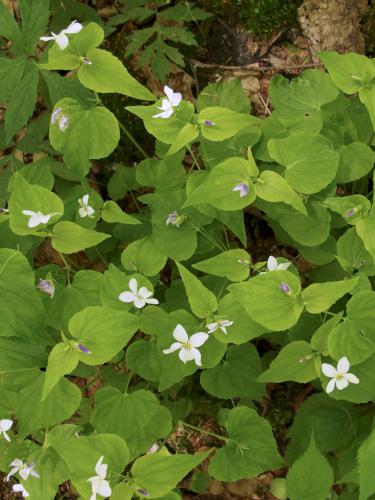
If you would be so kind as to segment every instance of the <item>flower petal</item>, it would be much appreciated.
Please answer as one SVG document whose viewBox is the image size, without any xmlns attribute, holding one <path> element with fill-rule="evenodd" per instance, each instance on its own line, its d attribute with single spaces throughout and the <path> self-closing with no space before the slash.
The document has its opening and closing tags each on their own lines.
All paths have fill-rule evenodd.
<svg viewBox="0 0 375 500">
<path fill-rule="evenodd" d="M 181 324 L 177 324 L 173 332 L 173 337 L 178 341 L 182 343 L 184 343 L 188 342 L 189 338 L 187 333 L 183 326 Z"/>
<path fill-rule="evenodd" d="M 282 263 L 278 264 L 277 269 L 278 270 L 287 270 L 291 264 L 292 263 L 288 262 L 286 263 Z"/>
<path fill-rule="evenodd" d="M 273 271 L 277 270 L 278 264 L 277 265 L 277 260 L 275 257 L 271 256 L 270 255 L 267 261 L 267 268 L 269 271 Z"/>
<path fill-rule="evenodd" d="M 104 456 L 100 456 L 95 466 L 95 471 L 98 475 L 99 476 L 105 477 L 106 475 L 107 465 L 103 464 L 102 463 L 104 459 Z M 104 470 L 103 468 L 104 466 Z"/>
<path fill-rule="evenodd" d="M 201 354 L 199 350 L 194 347 L 190 349 L 194 360 L 197 366 L 202 366 L 201 361 Z"/>
<path fill-rule="evenodd" d="M 203 345 L 207 340 L 209 337 L 209 335 L 207 333 L 203 332 L 199 332 L 194 334 L 190 337 L 189 342 L 190 343 L 192 347 L 199 347 Z"/>
<path fill-rule="evenodd" d="M 358 377 L 351 373 L 346 373 L 344 376 L 344 378 L 350 382 L 350 383 L 357 384 L 359 383 L 359 381 Z"/>
<path fill-rule="evenodd" d="M 328 383 L 326 387 L 326 392 L 327 394 L 331 393 L 334 389 L 336 385 L 336 380 L 337 379 L 333 378 Z"/>
<path fill-rule="evenodd" d="M 135 294 L 139 293 L 138 292 L 138 284 L 136 278 L 131 278 L 128 285 L 130 290 Z"/>
<path fill-rule="evenodd" d="M 331 365 L 326 363 L 322 363 L 321 368 L 324 375 L 331 378 L 335 377 L 337 374 L 337 370 Z"/>
<path fill-rule="evenodd" d="M 182 99 L 182 97 L 181 93 L 177 93 L 179 92 L 173 94 L 172 99 L 170 99 L 172 106 L 177 107 L 180 103 Z"/>
<path fill-rule="evenodd" d="M 138 295 L 143 298 L 146 299 L 152 296 L 153 294 L 154 293 L 150 291 L 147 289 L 148 288 L 144 286 L 140 288 L 138 292 Z"/>
<path fill-rule="evenodd" d="M 194 359 L 194 355 L 193 350 L 195 348 L 187 349 L 183 347 L 182 346 L 179 352 L 179 357 L 182 362 L 185 363 Z"/>
<path fill-rule="evenodd" d="M 348 372 L 350 368 L 350 364 L 348 359 L 345 357 L 343 357 L 338 361 L 337 368 L 338 373 L 339 373 L 343 374 Z"/>
<path fill-rule="evenodd" d="M 73 21 L 67 28 L 63 30 L 63 33 L 73 34 L 77 33 L 82 30 L 83 26 L 78 22 L 77 21 Z"/>
<path fill-rule="evenodd" d="M 43 36 L 39 38 L 40 40 L 45 41 L 50 41 L 55 39 L 55 37 L 53 36 Z"/>
<path fill-rule="evenodd" d="M 172 102 L 174 92 L 172 88 L 171 88 L 167 85 L 165 85 L 163 90 L 169 101 L 170 102 Z"/>
<path fill-rule="evenodd" d="M 104 480 L 102 480 L 98 488 L 97 493 L 101 495 L 102 497 L 107 498 L 111 496 L 112 492 L 111 488 L 108 481 Z"/>
<path fill-rule="evenodd" d="M 169 354 L 175 352 L 177 350 L 181 349 L 182 345 L 180 342 L 173 342 L 169 349 L 164 349 L 163 352 L 165 354 Z"/>
<path fill-rule="evenodd" d="M 146 300 L 142 298 L 137 295 L 134 298 L 134 306 L 139 309 L 143 308 L 146 304 Z"/>
<path fill-rule="evenodd" d="M 208 329 L 208 333 L 213 333 L 218 327 L 219 326 L 217 322 L 212 322 L 214 323 L 210 323 L 206 325 Z"/>
<path fill-rule="evenodd" d="M 13 421 L 9 419 L 4 419 L 0 420 L 0 431 L 8 431 L 12 426 L 13 425 Z"/>
<path fill-rule="evenodd" d="M 66 49 L 69 43 L 69 41 L 68 37 L 64 34 L 62 33 L 57 36 L 55 40 L 60 49 L 62 50 Z"/>
<path fill-rule="evenodd" d="M 82 197 L 82 201 L 85 206 L 87 206 L 89 199 L 89 194 L 87 194 Z"/>
<path fill-rule="evenodd" d="M 349 386 L 349 381 L 345 378 L 338 378 L 340 379 L 336 379 L 336 386 L 338 390 L 342 390 Z"/>
<path fill-rule="evenodd" d="M 134 302 L 135 298 L 134 294 L 133 293 L 128 291 L 123 291 L 119 296 L 119 300 L 126 303 Z"/>
<path fill-rule="evenodd" d="M 151 304 L 155 305 L 159 304 L 159 301 L 155 298 L 147 298 L 149 299 L 145 299 L 145 301 L 147 304 Z"/>
</svg>

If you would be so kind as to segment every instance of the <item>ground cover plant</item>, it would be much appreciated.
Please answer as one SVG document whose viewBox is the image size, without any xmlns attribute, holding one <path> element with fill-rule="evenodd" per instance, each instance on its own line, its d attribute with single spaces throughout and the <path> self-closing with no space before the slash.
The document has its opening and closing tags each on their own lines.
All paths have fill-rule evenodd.
<svg viewBox="0 0 375 500">
<path fill-rule="evenodd" d="M 375 433 L 374 429 L 375 371 L 375 212 L 373 199 L 375 68 L 372 60 L 358 54 L 319 53 L 323 69 L 308 69 L 291 81 L 280 75 L 273 77 L 269 91 L 272 113 L 264 119 L 253 116 L 239 80 L 206 85 L 193 103 L 167 84 L 159 97 L 139 82 L 111 52 L 102 48 L 106 33 L 99 21 L 85 21 L 45 0 L 19 0 L 20 23 L 0 1 L 0 35 L 5 40 L 0 65 L 0 98 L 6 109 L 0 132 L 0 141 L 5 153 L 0 161 L 0 470 L 13 495 L 34 500 L 66 498 L 129 500 L 133 498 L 176 500 L 188 491 L 203 493 L 211 479 L 230 483 L 272 471 L 271 494 L 282 500 L 365 500 L 374 497 Z M 141 119 L 147 133 L 155 139 L 155 150 L 148 154 L 104 103 L 106 94 L 122 94 L 139 101 L 126 107 L 129 114 Z M 283 437 L 265 410 L 278 386 L 288 391 L 308 389 Z M 288 248 L 290 259 L 275 254 L 256 262 L 256 242 L 250 246 L 250 220 L 259 218 L 274 233 L 281 248 Z M 110 158 L 120 142 L 120 132 L 146 157 L 135 165 L 112 164 Z M 196 449 L 178 438 L 191 431 L 205 444 Z M 98 179 L 91 172 L 99 159 L 111 174 Z"/>
</svg>

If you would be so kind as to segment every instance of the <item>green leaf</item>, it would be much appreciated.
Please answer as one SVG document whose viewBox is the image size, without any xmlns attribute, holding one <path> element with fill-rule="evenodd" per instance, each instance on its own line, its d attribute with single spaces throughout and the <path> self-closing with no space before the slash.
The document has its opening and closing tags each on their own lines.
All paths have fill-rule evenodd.
<svg viewBox="0 0 375 500">
<path fill-rule="evenodd" d="M 221 481 L 232 482 L 245 478 L 254 477 L 267 470 L 281 467 L 283 462 L 278 452 L 276 443 L 272 433 L 271 427 L 267 421 L 250 408 L 240 406 L 229 411 L 229 413 L 224 425 L 227 431 L 229 438 L 227 445 L 217 450 L 210 463 L 208 471 L 212 477 Z"/>
<path fill-rule="evenodd" d="M 121 262 L 125 269 L 142 274 L 146 276 L 154 276 L 166 265 L 167 257 L 163 252 L 161 252 L 155 244 L 150 236 L 145 236 L 147 237 L 135 241 L 129 244 L 123 252 L 121 256 Z"/>
<path fill-rule="evenodd" d="M 241 130 L 245 128 L 250 128 L 258 125 L 260 119 L 244 113 L 238 113 L 227 108 L 215 107 L 205 107 L 198 115 L 198 120 L 201 124 L 201 132 L 204 138 L 208 139 L 210 141 L 222 141 L 231 138 Z M 215 123 L 213 125 L 206 125 L 206 121 Z"/>
<path fill-rule="evenodd" d="M 72 346 L 65 342 L 55 345 L 50 353 L 48 360 L 48 364 L 45 377 L 41 400 L 44 401 L 50 393 L 51 391 L 63 376 L 72 372 L 76 367 L 79 361 L 79 357 L 77 351 Z"/>
<path fill-rule="evenodd" d="M 45 378 L 45 373 L 40 373 L 38 376 L 21 390 L 17 404 L 16 413 L 18 421 L 18 434 L 21 439 L 25 438 L 28 434 L 38 431 L 39 429 L 49 427 L 69 418 L 79 407 L 81 400 L 81 392 L 78 387 L 64 378 L 59 381 L 52 390 L 43 402 L 41 399 Z"/>
<path fill-rule="evenodd" d="M 131 459 L 144 453 L 159 439 L 164 438 L 171 432 L 172 428 L 171 416 L 167 408 L 160 405 L 158 400 L 152 392 L 143 390 L 135 391 L 129 394 L 123 394 L 117 389 L 109 387 L 100 390 L 95 393 L 95 407 L 92 417 L 92 421 L 97 431 L 117 434 L 126 440 L 130 450 Z"/>
<path fill-rule="evenodd" d="M 229 399 L 239 397 L 258 400 L 264 395 L 264 386 L 260 383 L 256 381 L 262 370 L 260 359 L 256 349 L 252 344 L 244 344 L 239 346 L 230 346 L 226 353 L 225 360 L 221 363 L 212 368 L 202 371 L 200 378 L 200 382 L 205 391 L 217 398 L 222 399 Z"/>
<path fill-rule="evenodd" d="M 19 5 L 22 23 L 22 36 L 27 54 L 32 55 L 39 40 L 39 38 L 44 32 L 47 27 L 50 13 L 49 10 L 49 0 L 20 0 Z"/>
<path fill-rule="evenodd" d="M 347 320 L 340 323 L 330 332 L 327 343 L 328 352 L 331 357 L 337 361 L 345 356 L 350 360 L 351 365 L 363 362 L 375 353 L 375 337 L 370 334 L 357 323 Z"/>
<path fill-rule="evenodd" d="M 19 337 L 26 341 L 39 343 L 43 337 L 44 315 L 44 311 L 41 299 L 36 290 L 34 280 L 35 280 L 34 273 L 25 257 L 18 250 L 2 249 L 0 251 L 0 292 L 1 298 L 0 305 L 1 327 L 0 335 L 4 337 Z"/>
<path fill-rule="evenodd" d="M 244 283 L 230 285 L 229 289 L 234 296 L 246 310 L 250 317 L 255 321 L 261 325 L 272 331 L 279 331 L 288 329 L 296 323 L 303 309 L 302 302 L 298 296 L 301 288 L 299 279 L 293 274 L 287 271 L 272 271 L 257 276 Z M 290 293 L 286 293 L 279 287 L 285 284 L 290 288 Z"/>
<path fill-rule="evenodd" d="M 362 240 L 366 250 L 371 256 L 375 264 L 375 214 L 371 214 L 368 218 L 360 220 L 356 225 L 356 230 L 358 235 Z"/>
<path fill-rule="evenodd" d="M 183 282 L 192 312 L 199 318 L 206 318 L 217 309 L 217 301 L 215 295 L 202 284 L 200 280 L 189 271 L 180 263 L 176 262 L 177 267 Z"/>
<path fill-rule="evenodd" d="M 360 88 L 359 93 L 359 97 L 361 101 L 366 107 L 369 113 L 371 120 L 372 125 L 375 130 L 375 107 L 374 103 L 375 93 L 375 86 L 373 83 L 371 86 L 367 86 Z"/>
<path fill-rule="evenodd" d="M 139 340 L 131 344 L 127 349 L 125 359 L 127 367 L 146 380 L 154 382 L 158 382 L 160 377 L 162 368 L 161 369 L 162 364 L 161 359 L 158 354 L 158 350 L 156 344 L 145 340 Z"/>
<path fill-rule="evenodd" d="M 293 381 L 301 383 L 305 383 L 309 382 L 317 377 L 314 354 L 310 346 L 307 342 L 301 340 L 292 342 L 284 347 L 278 354 L 276 358 L 272 361 L 270 367 L 258 377 L 258 381 L 264 383 L 276 383 L 288 381 Z"/>
<path fill-rule="evenodd" d="M 27 343 L 23 340 L 25 339 L 0 337 L 0 374 L 17 372 L 34 368 L 40 368 L 46 366 L 47 361 L 46 352 L 41 346 L 36 344 Z"/>
<path fill-rule="evenodd" d="M 64 155 L 64 160 L 71 169 L 83 176 L 87 174 L 89 167 L 88 159 L 98 159 L 106 157 L 111 154 L 118 144 L 120 136 L 118 122 L 115 116 L 106 108 L 102 106 L 85 106 L 73 99 L 69 98 L 64 98 L 55 104 L 53 111 L 61 110 L 57 120 L 53 124 L 51 120 L 49 135 L 51 145 Z M 59 125 L 59 119 L 64 116 L 68 119 L 68 124 L 66 130 L 60 130 Z"/>
<path fill-rule="evenodd" d="M 182 148 L 195 141 L 199 134 L 197 127 L 191 123 L 187 123 L 178 133 L 170 147 L 166 156 L 174 154 Z"/>
<path fill-rule="evenodd" d="M 0 3 L 0 35 L 10 40 L 14 41 L 17 45 L 21 45 L 22 36 L 17 23 L 14 18 L 9 9 L 2 0 Z"/>
<path fill-rule="evenodd" d="M 358 452 L 358 461 L 359 483 L 360 491 L 359 500 L 366 500 L 375 493 L 375 488 L 373 478 L 373 465 L 375 458 L 375 432 L 373 429 L 369 436 L 364 441 L 361 445 Z"/>
<path fill-rule="evenodd" d="M 320 453 L 316 446 L 315 440 L 312 434 L 309 447 L 299 460 L 297 460 L 289 470 L 286 479 L 287 492 L 290 499 L 295 500 L 326 500 L 333 484 L 334 478 L 332 469 L 325 457 Z"/>
<path fill-rule="evenodd" d="M 369 173 L 374 166 L 375 154 L 371 148 L 362 142 L 354 142 L 350 144 L 340 146 L 339 150 L 340 158 L 339 167 L 336 179 L 338 183 L 347 183 L 361 178 Z"/>
<path fill-rule="evenodd" d="M 47 86 L 52 105 L 53 106 L 59 101 L 65 97 L 71 98 L 81 102 L 89 102 L 90 99 L 94 99 L 93 93 L 81 85 L 78 79 L 72 76 L 61 76 L 59 73 L 50 71 L 42 71 L 41 74 Z"/>
<path fill-rule="evenodd" d="M 140 224 L 139 220 L 123 211 L 116 202 L 109 200 L 104 203 L 101 214 L 103 220 L 110 223 L 131 224 L 131 225 Z"/>
<path fill-rule="evenodd" d="M 7 104 L 7 108 L 5 114 L 5 124 L 6 140 L 7 144 L 19 130 L 26 125 L 35 108 L 37 96 L 37 89 L 39 77 L 39 72 L 36 66 L 31 63 L 26 63 L 23 77 L 17 82 L 12 90 L 11 96 Z"/>
<path fill-rule="evenodd" d="M 200 271 L 217 276 L 226 277 L 233 282 L 245 280 L 249 275 L 250 256 L 245 250 L 239 249 L 234 249 L 223 252 L 211 258 L 204 260 L 193 265 L 194 268 Z"/>
<path fill-rule="evenodd" d="M 19 83 L 23 76 L 26 62 L 25 58 L 21 56 L 14 59 L 12 59 L 5 57 L 0 57 L 0 97 L 1 101 L 6 101 L 13 95 L 14 89 Z M 1 24 L 1 8 L 2 3 L 0 1 L 0 26 Z"/>
<path fill-rule="evenodd" d="M 83 62 L 78 71 L 78 77 L 82 85 L 96 92 L 103 93 L 120 93 L 135 98 L 145 100 L 155 100 L 154 95 L 145 87 L 141 84 L 133 77 L 129 73 L 120 60 L 109 52 L 101 49 L 93 48 L 86 52 L 86 57 L 90 64 Z"/>
<path fill-rule="evenodd" d="M 147 497 L 151 499 L 160 497 L 171 491 L 190 471 L 198 465 L 208 456 L 209 452 L 199 453 L 192 455 L 163 455 L 159 452 L 139 458 L 134 463 L 131 469 L 131 473 L 134 482 L 137 488 L 145 489 L 148 493 Z"/>
<path fill-rule="evenodd" d="M 37 235 L 46 236 L 46 226 L 57 221 L 64 214 L 64 207 L 63 203 L 59 197 L 48 189 L 37 185 L 28 183 L 22 174 L 18 173 L 12 179 L 11 187 L 12 193 L 8 202 L 10 214 L 10 228 L 15 234 L 24 235 Z M 40 211 L 44 215 L 54 214 L 46 224 L 40 224 L 33 228 L 28 228 L 28 223 L 30 219 L 30 215 L 23 214 L 24 210 L 36 212 Z"/>
<path fill-rule="evenodd" d="M 69 323 L 69 330 L 72 336 L 88 349 L 92 352 L 86 353 L 77 351 L 81 362 L 88 365 L 94 366 L 107 362 L 123 349 L 138 329 L 138 317 L 127 312 L 96 306 L 92 306 L 84 309 L 73 316 Z"/>
<path fill-rule="evenodd" d="M 321 313 L 321 312 L 326 311 L 336 302 L 356 286 L 358 282 L 358 278 L 353 278 L 353 279 L 334 282 L 318 283 L 312 284 L 302 291 L 302 300 L 307 311 L 313 314 Z"/>
<path fill-rule="evenodd" d="M 339 89 L 348 94 L 353 94 L 359 91 L 364 86 L 372 81 L 375 77 L 375 67 L 370 59 L 362 55 L 352 53 L 341 55 L 333 51 L 328 51 L 324 52 L 319 52 L 318 55 L 326 67 L 334 83 Z"/>
<path fill-rule="evenodd" d="M 224 81 L 217 83 L 209 83 L 199 94 L 196 103 L 197 109 L 200 111 L 205 108 L 215 106 L 223 107 L 239 113 L 250 113 L 250 103 L 248 97 L 246 96 L 239 78 L 235 78 L 230 80 Z"/>
<path fill-rule="evenodd" d="M 318 192 L 324 188 L 336 177 L 339 161 L 339 154 L 331 148 L 330 142 L 324 136 L 302 133 L 296 133 L 284 139 L 271 139 L 268 143 L 268 149 L 270 157 L 286 168 L 285 173 L 285 179 L 294 189 L 302 193 L 310 194 Z"/>
<path fill-rule="evenodd" d="M 187 198 L 183 207 L 207 203 L 221 210 L 239 210 L 251 204 L 255 198 L 254 186 L 251 182 L 251 177 L 255 173 L 251 166 L 250 162 L 238 157 L 228 159 L 216 166 L 213 170 L 206 174 L 206 176 L 197 187 L 190 192 L 187 190 Z M 249 191 L 246 196 L 241 197 L 239 191 L 232 190 L 241 183 L 246 183 Z"/>
<path fill-rule="evenodd" d="M 303 214 L 307 215 L 307 211 L 300 196 L 291 187 L 286 180 L 275 172 L 268 170 L 262 172 L 254 185 L 256 196 L 257 196 L 269 202 L 284 202 Z"/>
<path fill-rule="evenodd" d="M 52 245 L 57 251 L 69 254 L 78 252 L 87 248 L 94 247 L 111 236 L 109 235 L 92 230 L 86 229 L 75 223 L 64 221 L 65 222 L 60 222 L 54 226 L 53 231 Z"/>
</svg>

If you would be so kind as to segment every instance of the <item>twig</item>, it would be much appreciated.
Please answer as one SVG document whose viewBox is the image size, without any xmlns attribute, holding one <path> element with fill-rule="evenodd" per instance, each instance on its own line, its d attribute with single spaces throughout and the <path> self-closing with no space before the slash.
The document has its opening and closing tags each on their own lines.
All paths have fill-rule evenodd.
<svg viewBox="0 0 375 500">
<path fill-rule="evenodd" d="M 321 63 L 314 63 L 295 65 L 277 65 L 270 63 L 266 58 L 261 62 L 266 62 L 270 64 L 270 66 L 260 66 L 258 62 L 245 65 L 224 65 L 212 63 L 204 63 L 193 59 L 189 59 L 190 64 L 198 68 L 204 68 L 211 69 L 215 68 L 225 70 L 238 70 L 253 71 L 254 74 L 261 73 L 266 73 L 278 71 L 283 70 L 287 71 L 293 70 L 297 70 L 313 68 L 322 68 L 325 66 Z"/>
<path fill-rule="evenodd" d="M 268 105 L 268 103 L 269 102 L 265 102 L 261 93 L 262 92 L 259 92 L 259 96 L 262 103 L 265 109 L 267 115 L 271 115 L 271 111 Z M 268 99 L 266 100 L 268 101 Z"/>
</svg>

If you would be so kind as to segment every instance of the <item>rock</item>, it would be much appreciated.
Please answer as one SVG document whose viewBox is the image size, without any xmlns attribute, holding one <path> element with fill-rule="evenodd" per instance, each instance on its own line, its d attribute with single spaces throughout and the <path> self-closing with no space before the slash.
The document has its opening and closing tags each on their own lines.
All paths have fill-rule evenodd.
<svg viewBox="0 0 375 500">
<path fill-rule="evenodd" d="M 368 8 L 368 4 L 367 0 L 304 0 L 298 9 L 298 16 L 300 25 L 304 35 L 309 39 L 313 53 L 323 50 L 335 50 L 341 53 L 352 52 L 363 53 L 365 48 L 365 42 L 364 35 L 361 31 L 361 21 Z"/>
<path fill-rule="evenodd" d="M 238 481 L 234 483 L 225 483 L 225 488 L 233 495 L 240 498 L 248 499 L 252 499 L 259 489 L 260 485 L 261 486 L 259 481 L 253 478 L 248 478 L 250 479 L 245 479 Z"/>
</svg>

